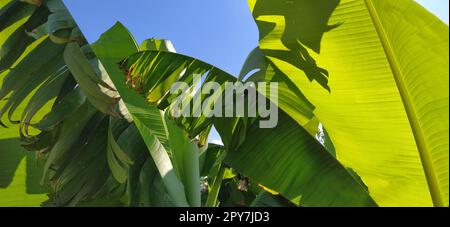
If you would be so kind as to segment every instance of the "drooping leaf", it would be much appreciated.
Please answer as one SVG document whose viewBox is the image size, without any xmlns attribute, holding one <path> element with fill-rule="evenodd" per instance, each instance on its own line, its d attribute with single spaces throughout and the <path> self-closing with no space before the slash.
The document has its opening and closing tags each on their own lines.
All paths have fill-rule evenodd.
<svg viewBox="0 0 450 227">
<path fill-rule="evenodd" d="M 235 77 L 209 64 L 194 58 L 180 54 L 170 52 L 158 51 L 143 51 L 130 56 L 120 64 L 125 71 L 128 86 L 151 102 L 148 98 L 159 86 L 167 81 L 174 81 L 166 89 L 163 96 L 153 101 L 159 103 L 158 107 L 163 110 L 169 107 L 169 116 L 175 119 L 179 125 L 189 132 L 189 136 L 192 138 L 198 135 L 210 125 L 213 118 L 207 117 L 204 113 L 208 112 L 217 117 L 222 117 L 222 113 L 216 114 L 212 114 L 213 109 L 206 109 L 202 103 L 207 102 L 215 104 L 215 100 L 224 99 L 225 95 L 219 91 L 215 91 L 205 95 L 205 91 L 215 90 L 218 88 L 208 87 L 204 87 L 201 91 L 193 92 L 201 77 L 205 77 L 203 84 L 207 84 L 211 82 L 218 84 L 223 91 L 227 85 L 226 82 L 232 83 L 238 81 Z M 218 105 L 222 105 L 222 109 L 227 108 L 221 101 Z M 180 97 L 180 93 L 183 94 L 189 93 L 193 95 L 185 95 Z M 189 105 L 183 106 L 178 106 L 183 103 L 189 103 Z M 178 90 L 178 93 L 174 94 L 173 90 Z M 183 85 L 174 83 L 180 81 Z M 189 116 L 184 115 L 189 113 Z"/>
<path fill-rule="evenodd" d="M 115 178 L 119 183 L 125 183 L 126 179 L 127 179 L 129 166 L 133 163 L 128 156 L 117 143 L 113 132 L 120 135 L 120 134 L 128 125 L 127 121 L 125 124 L 115 120 L 110 120 L 110 124 L 108 132 L 108 143 L 106 148 L 107 156 L 108 163 Z"/>
<path fill-rule="evenodd" d="M 118 23 L 102 35 L 99 40 L 91 46 L 97 56 L 106 70 L 129 111 L 133 117 L 134 121 L 142 136 L 161 176 L 163 180 L 165 187 L 176 206 L 188 206 L 183 185 L 174 172 L 173 166 L 167 152 L 168 145 L 163 116 L 155 106 L 147 105 L 145 99 L 133 92 L 129 92 L 129 90 L 123 82 L 123 74 L 119 67 L 118 63 L 128 56 L 138 51 L 136 43 L 124 26 Z"/>
<path fill-rule="evenodd" d="M 25 23 L 21 24 L 19 20 L 19 26 L 12 26 L 16 29 L 12 34 L 8 36 L 6 40 L 2 45 L 0 51 L 0 73 L 10 68 L 20 57 L 25 51 L 27 47 L 31 45 L 36 39 L 28 35 L 27 32 L 31 31 L 46 22 L 49 12 L 46 7 L 39 7 L 26 21 Z"/>
<path fill-rule="evenodd" d="M 86 100 L 86 96 L 81 92 L 79 88 L 76 88 L 68 94 L 59 102 L 55 106 L 50 113 L 43 117 L 43 119 L 37 123 L 32 125 L 34 127 L 39 129 L 43 131 L 48 131 L 52 129 L 58 125 L 69 116 L 72 112 L 80 107 Z"/>
<path fill-rule="evenodd" d="M 63 123 L 61 126 L 59 136 L 57 141 L 49 152 L 46 162 L 44 170 L 44 176 L 42 181 L 43 183 L 51 166 L 54 162 L 58 162 L 63 155 L 76 143 L 80 136 L 83 132 L 84 127 L 96 112 L 94 108 L 88 103 L 85 103 L 65 121 Z"/>
<path fill-rule="evenodd" d="M 51 195 L 47 205 L 53 204 L 57 206 L 75 206 L 81 201 L 88 200 L 97 193 L 109 178 L 111 174 L 106 159 L 105 152 L 108 140 L 108 118 L 105 118 L 103 114 L 98 113 L 84 125 L 83 137 L 77 137 L 78 141 L 70 146 L 68 151 L 60 156 L 62 160 L 56 160 L 53 164 L 57 172 L 49 178 L 53 181 L 56 191 L 55 195 Z M 62 150 L 56 150 L 57 153 Z"/>
<path fill-rule="evenodd" d="M 21 135 L 29 136 L 29 132 L 28 128 L 31 123 L 31 121 L 36 114 L 40 110 L 48 103 L 58 96 L 60 90 L 69 75 L 68 71 L 65 70 L 51 77 L 46 81 L 43 84 L 36 92 L 30 100 L 30 101 L 27 105 L 24 110 L 20 121 L 21 127 Z"/>
<path fill-rule="evenodd" d="M 280 112 L 278 124 L 275 129 L 260 129 L 258 124 L 253 124 L 248 131 L 247 138 L 237 150 L 228 152 L 224 162 L 252 180 L 264 185 L 280 193 L 284 197 L 292 201 L 300 201 L 298 205 L 303 206 L 375 206 L 376 204 L 362 185 L 329 153 L 310 134 L 284 113 Z"/>
<path fill-rule="evenodd" d="M 17 108 L 29 97 L 34 94 L 35 89 L 43 84 L 42 83 L 51 77 L 57 75 L 64 67 L 64 63 L 62 59 L 62 52 L 60 56 L 56 56 L 44 65 L 37 71 L 33 73 L 34 75 L 27 81 L 26 81 L 20 86 L 14 89 L 12 93 L 8 98 L 4 106 L 0 111 L 0 118 L 7 112 L 10 121 L 13 121 L 12 118 Z M 19 75 L 16 79 L 20 79 Z"/>
<path fill-rule="evenodd" d="M 158 82 L 173 75 L 171 70 L 167 70 L 167 66 L 175 68 L 183 68 L 184 73 L 179 80 L 183 82 L 192 81 L 195 73 L 207 73 L 205 82 L 214 81 L 221 85 L 227 82 L 235 82 L 235 78 L 208 64 L 189 57 L 174 53 L 150 51 L 144 51 L 131 56 L 121 63 L 126 72 L 125 76 L 130 84 L 129 86 L 144 97 L 151 92 L 157 86 Z M 249 141 L 260 141 L 262 138 L 257 138 L 251 133 L 246 134 L 248 125 L 246 122 L 250 119 L 242 118 L 234 118 L 230 119 L 219 117 L 215 120 L 205 119 L 206 125 L 214 121 L 216 127 L 224 142 L 226 148 L 230 153 L 230 165 L 242 172 L 248 174 L 242 166 L 255 170 L 249 175 L 257 182 L 269 182 L 272 186 L 278 184 L 277 189 L 282 189 L 290 200 L 294 200 L 301 196 L 309 196 L 310 191 L 287 187 L 296 184 L 303 184 L 317 173 L 303 169 L 294 170 L 295 175 L 304 174 L 304 179 L 286 178 L 285 186 L 280 186 L 279 182 L 275 183 L 269 179 L 277 178 L 281 180 L 281 175 L 275 176 L 263 171 L 259 162 L 250 164 L 238 161 L 240 156 L 233 156 L 231 152 L 240 153 L 234 149 L 240 150 L 239 146 Z M 310 206 L 331 205 L 352 206 L 376 205 L 365 190 L 346 170 L 334 157 L 329 154 L 313 135 L 304 133 L 298 124 L 292 124 L 302 132 L 303 136 L 293 140 L 300 144 L 315 144 L 304 149 L 317 155 L 316 163 L 320 166 L 318 159 L 323 159 L 333 164 L 329 171 L 337 175 L 329 176 L 329 180 L 338 175 L 337 180 L 347 191 L 340 192 L 341 188 L 329 188 L 334 182 L 316 186 L 328 193 L 328 198 L 322 201 L 315 195 L 304 203 Z M 292 160 L 295 152 L 287 147 L 282 147 L 283 152 L 277 152 L 280 156 L 280 161 L 274 161 L 274 165 L 286 165 L 286 160 Z M 200 127 L 195 122 L 203 116 L 199 116 L 190 121 L 183 117 L 176 118 L 180 125 L 184 125 L 188 132 L 192 132 L 190 127 Z M 161 102 L 173 103 L 175 99 L 173 99 L 174 94 L 167 94 Z M 300 162 L 312 161 L 299 159 L 295 166 L 305 166 Z M 345 194 L 341 200 L 332 198 L 340 193 Z M 188 101 L 195 100 L 195 96 L 187 96 Z M 267 171 L 273 171 L 273 166 L 263 168 Z M 256 152 L 263 148 L 247 148 Z M 354 197 L 348 195 L 355 192 L 359 194 Z M 195 113 L 196 109 L 194 104 L 192 110 L 187 110 Z M 205 100 L 205 96 L 200 98 L 201 102 Z M 324 167 L 317 166 L 317 171 Z M 281 134 L 276 130 L 273 134 Z M 179 173 L 184 170 L 175 169 Z M 257 156 L 253 152 L 250 156 Z M 351 181 L 353 185 L 347 185 Z M 312 190 L 318 190 L 311 186 Z M 167 110 L 171 112 L 171 107 Z M 265 143 L 264 147 L 269 146 Z M 214 100 L 220 97 L 215 97 Z"/>
<path fill-rule="evenodd" d="M 118 103 L 119 99 L 118 97 L 110 97 L 103 92 L 100 87 L 100 84 L 92 78 L 97 76 L 95 72 L 92 68 L 85 56 L 81 51 L 79 45 L 76 43 L 70 43 L 66 45 L 64 53 L 64 58 L 67 65 L 74 77 L 80 85 L 80 87 L 86 94 L 88 99 L 93 105 L 104 113 L 109 114 L 113 116 L 119 117 L 118 113 L 116 112 L 115 108 Z"/>
<path fill-rule="evenodd" d="M 47 0 L 45 3 L 51 13 L 48 18 L 48 20 L 46 24 L 48 33 L 50 38 L 53 42 L 63 44 L 72 41 L 71 37 L 72 31 L 76 26 L 75 22 L 68 11 L 65 7 L 63 2 L 59 0 Z"/>
<path fill-rule="evenodd" d="M 200 175 L 199 158 L 200 152 L 199 148 L 197 144 L 194 140 L 190 139 L 187 133 L 181 128 L 176 125 L 177 124 L 166 117 L 166 122 L 173 163 L 174 163 L 175 170 L 185 186 L 186 193 L 189 204 L 193 207 L 200 207 L 201 196 L 200 189 Z"/>
<path fill-rule="evenodd" d="M 55 44 L 48 39 L 46 39 L 29 53 L 21 62 L 3 78 L 3 82 L 2 87 L 0 91 L 0 100 L 7 96 L 12 90 L 19 89 L 27 82 L 28 82 L 30 78 L 50 61 L 59 54 L 60 54 L 64 47 L 65 46 Z M 35 67 L 30 67 L 31 64 Z"/>
<path fill-rule="evenodd" d="M 36 7 L 30 4 L 28 4 L 18 0 L 14 0 L 10 1 L 4 6 L 0 8 L 0 32 L 4 30 L 6 28 L 26 17 L 30 15 L 34 11 Z"/>
</svg>

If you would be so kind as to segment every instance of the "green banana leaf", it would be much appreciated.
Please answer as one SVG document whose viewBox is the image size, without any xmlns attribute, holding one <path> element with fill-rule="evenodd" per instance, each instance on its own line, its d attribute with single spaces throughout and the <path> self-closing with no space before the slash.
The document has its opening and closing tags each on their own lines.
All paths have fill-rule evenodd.
<svg viewBox="0 0 450 227">
<path fill-rule="evenodd" d="M 26 17 L 30 16 L 32 13 L 36 8 L 35 6 L 18 0 L 10 1 L 12 0 L 1 0 L 0 3 L 0 22 L 1 20 L 0 27 L 0 32 L 4 30 L 6 28 Z"/>
<path fill-rule="evenodd" d="M 174 124 L 159 108 L 165 108 L 172 101 L 167 96 L 168 89 L 178 78 L 180 66 L 167 77 L 159 78 L 145 99 L 126 87 L 124 81 L 125 74 L 119 70 L 119 62 L 140 50 L 175 51 L 170 42 L 163 40 L 146 40 L 139 48 L 126 29 L 118 23 L 94 45 L 94 55 L 61 0 L 47 0 L 41 5 L 39 1 L 0 0 L 0 78 L 5 78 L 0 91 L 0 107 L 0 117 L 8 112 L 8 121 L 2 121 L 8 129 L 0 129 L 0 138 L 12 138 L 21 133 L 21 143 L 26 149 L 43 151 L 40 155 L 47 155 L 44 176 L 40 176 L 43 166 L 33 163 L 33 152 L 27 155 L 25 176 L 25 151 L 14 144 L 20 142 L 15 139 L 0 139 L 0 161 L 7 160 L 8 165 L 1 165 L 0 186 L 1 205 L 35 205 L 47 196 L 37 194 L 48 190 L 37 187 L 39 178 L 48 179 L 55 192 L 44 205 L 75 205 L 198 206 L 198 164 L 184 163 L 186 147 L 191 151 L 190 159 L 198 160 L 192 152 L 199 152 L 191 137 L 207 135 L 213 123 L 221 134 L 228 152 L 226 162 L 244 174 L 301 206 L 369 206 L 378 204 L 386 206 L 425 205 L 448 206 L 448 27 L 412 1 L 330 0 L 309 1 L 305 0 L 249 0 L 250 4 L 261 33 L 260 45 L 249 57 L 241 73 L 241 80 L 255 68 L 261 69 L 247 81 L 281 81 L 279 108 L 288 114 L 281 113 L 280 126 L 271 130 L 259 129 L 247 119 L 233 119 L 233 125 L 221 120 L 213 122 L 201 118 L 181 119 Z M 179 56 L 168 52 L 155 77 L 163 76 Z M 209 80 L 227 81 L 231 76 L 215 68 Z M 293 136 L 299 139 L 284 142 L 280 153 L 265 137 L 281 142 Z M 264 191 L 255 203 L 276 205 L 273 200 L 262 201 Z M 23 191 L 30 202 L 15 200 Z M 44 53 L 53 53 L 51 58 L 38 57 Z M 193 171 L 187 178 L 181 168 Z M 134 126 L 128 112 L 121 102 L 126 105 L 134 119 Z M 316 132 L 321 144 L 314 139 Z M 20 127 L 14 126 L 20 118 Z M 144 141 L 151 155 L 144 148 Z M 187 129 L 186 134 L 178 126 Z M 128 121 L 118 120 L 124 116 Z M 164 102 L 156 104 L 162 97 Z"/>
<path fill-rule="evenodd" d="M 49 188 L 40 185 L 40 178 L 42 177 L 43 163 L 36 160 L 36 154 L 28 152 L 24 148 L 20 146 L 19 131 L 19 126 L 11 123 L 6 119 L 2 118 L 3 123 L 9 128 L 0 128 L 0 206 L 38 206 L 47 199 L 46 193 L 50 192 Z M 4 77 L 10 72 L 9 67 L 14 67 L 39 44 L 43 41 L 42 40 L 32 43 L 26 37 L 23 41 L 27 44 L 10 48 L 11 41 L 10 37 L 21 27 L 27 22 L 29 18 L 36 8 L 26 3 L 16 1 L 0 0 L 0 41 L 1 51 L 0 64 L 3 70 L 0 70 L 0 86 L 2 86 Z M 15 107 L 18 114 L 11 114 L 11 118 L 16 119 L 20 119 L 26 103 L 30 100 L 30 96 L 24 97 L 20 97 L 16 96 L 16 101 L 23 103 Z M 39 113 L 34 116 L 38 119 L 42 118 L 44 114 L 50 110 L 51 105 L 45 105 Z M 2 108 L 7 105 L 8 100 L 0 99 L 0 105 Z"/>
<path fill-rule="evenodd" d="M 153 205 L 162 204 L 154 199 L 159 193 L 152 194 L 151 201 L 141 199 L 137 194 L 147 193 L 136 188 L 147 184 L 146 180 L 136 183 L 135 179 L 141 175 L 142 164 L 134 166 L 127 154 L 145 152 L 145 149 L 124 145 L 122 133 L 129 132 L 123 128 L 135 129 L 128 112 L 103 67 L 90 48 L 61 0 L 48 0 L 34 11 L 20 12 L 11 7 L 2 8 L 1 15 L 12 15 L 17 17 L 16 21 L 5 21 L 2 28 L 1 39 L 2 45 L 0 62 L 3 68 L 0 76 L 4 79 L 0 91 L 1 104 L 0 117 L 7 113 L 10 121 L 1 121 L 8 129 L 1 129 L 0 134 L 6 138 L 12 138 L 20 134 L 20 144 L 29 151 L 39 151 L 38 158 L 47 160 L 38 173 L 43 173 L 41 183 L 52 187 L 50 199 L 42 205 L 50 206 L 90 206 L 142 204 Z M 152 133 L 159 136 L 157 143 L 168 146 L 164 125 L 159 110 L 155 107 L 153 112 L 144 110 L 140 113 L 147 117 L 156 116 L 154 123 L 147 118 L 145 123 L 152 122 Z M 149 40 L 142 44 L 143 49 L 156 47 L 167 50 L 174 49 L 169 41 Z M 140 134 L 132 133 L 128 140 L 140 140 Z M 156 151 L 166 152 L 164 146 L 156 146 Z M 17 149 L 17 155 L 24 153 L 23 149 Z M 163 187 L 163 197 L 167 197 L 167 193 Z M 1 1 L 5 4 L 19 1 Z M 153 161 L 144 155 L 143 160 Z M 124 116 L 128 121 L 118 120 Z M 13 126 L 20 123 L 20 129 Z M 164 182 L 160 176 L 157 182 Z M 101 112 L 111 115 L 105 117 Z M 86 168 L 74 168 L 81 165 Z M 148 142 L 154 149 L 153 142 Z M 47 22 L 40 20 L 48 18 Z M 11 161 L 11 167 L 16 162 Z M 10 183 L 4 182 L 5 187 Z M 123 201 L 119 201 L 126 194 Z M 10 177 L 9 171 L 6 179 Z"/>
<path fill-rule="evenodd" d="M 249 4 L 260 30 L 260 48 L 269 60 L 294 83 L 315 107 L 314 114 L 326 129 L 335 147 L 337 157 L 344 165 L 353 169 L 367 186 L 371 195 L 380 206 L 449 206 L 449 164 L 448 123 L 449 115 L 448 26 L 412 0 L 366 0 L 300 1 L 250 0 Z"/>
<path fill-rule="evenodd" d="M 147 105 L 146 100 L 136 93 L 129 90 L 124 82 L 124 74 L 120 69 L 118 63 L 126 57 L 139 51 L 138 46 L 126 28 L 121 23 L 117 23 L 102 35 L 98 41 L 91 45 L 95 53 L 105 68 L 107 72 L 124 101 L 127 108 L 133 117 L 135 123 L 141 134 L 156 165 L 170 196 L 173 200 L 176 206 L 188 206 L 187 198 L 183 184 L 176 174 L 168 153 L 169 147 L 163 113 L 154 105 Z"/>
<path fill-rule="evenodd" d="M 121 148 L 122 140 L 116 141 L 123 129 L 131 124 L 122 120 L 116 125 L 116 119 L 108 117 L 111 123 L 99 111 L 115 114 L 117 105 L 111 105 L 118 102 L 108 80 L 102 77 L 102 70 L 95 56 L 86 44 L 84 39 L 61 1 L 57 0 L 48 0 L 38 7 L 32 6 L 33 11 L 25 13 L 13 7 L 2 7 L 6 4 L 19 4 L 19 1 L 2 1 L 1 15 L 12 15 L 11 21 L 2 21 L 2 31 L 0 35 L 2 71 L 0 85 L 0 115 L 2 126 L 9 127 L 0 129 L 1 147 L 1 161 L 5 163 L 1 165 L 0 173 L 2 206 L 13 206 L 40 205 L 47 199 L 43 205 L 54 206 L 63 206 L 121 204 L 119 199 L 125 192 L 125 184 L 120 184 L 116 178 L 123 181 L 123 175 L 118 174 L 129 170 L 118 168 L 130 164 L 125 153 L 135 151 L 130 147 Z M 52 16 L 55 23 L 43 23 Z M 75 43 L 66 44 L 68 38 L 59 35 L 66 35 Z M 53 15 L 56 12 L 64 17 Z M 87 168 L 78 168 L 81 164 Z M 51 193 L 48 198 L 44 193 Z M 98 126 L 97 121 L 104 123 Z M 14 139 L 20 135 L 21 139 Z"/>
<path fill-rule="evenodd" d="M 30 153 L 20 146 L 20 142 L 18 138 L 0 138 L 0 207 L 19 207 L 30 206 L 34 207 L 39 206 L 48 199 L 46 193 L 50 192 L 49 188 L 40 185 L 40 178 L 42 177 L 43 163 L 36 160 L 34 153 Z M 15 130 L 18 131 L 18 127 L 14 127 Z M 15 136 L 18 134 L 15 131 Z"/>
<path fill-rule="evenodd" d="M 365 186 L 353 171 L 344 167 L 317 141 L 310 134 L 287 115 L 280 112 L 277 126 L 273 129 L 260 129 L 258 124 L 254 124 L 249 128 L 247 137 L 241 146 L 234 151 L 228 152 L 224 162 L 242 174 L 259 183 L 279 193 L 284 197 L 298 205 L 303 206 L 376 206 Z"/>
<path fill-rule="evenodd" d="M 253 207 L 288 207 L 293 206 L 290 202 L 285 200 L 284 198 L 280 196 L 276 196 L 271 194 L 270 193 L 265 191 L 261 191 L 257 196 L 250 206 Z"/>
<path fill-rule="evenodd" d="M 344 167 L 310 134 L 288 116 L 281 112 L 278 126 L 273 129 L 259 129 L 259 124 L 255 123 L 247 130 L 236 130 L 232 123 L 234 118 L 226 118 L 218 116 L 209 119 L 209 125 L 213 122 L 226 145 L 228 155 L 225 159 L 225 163 L 249 178 L 278 192 L 288 199 L 303 206 L 377 206 L 369 195 L 364 185 L 353 171 Z M 236 78 L 206 63 L 190 57 L 175 53 L 168 52 L 144 51 L 130 56 L 121 63 L 125 70 L 122 76 L 133 82 L 130 86 L 145 98 L 157 86 L 156 82 L 163 81 L 171 76 L 181 67 L 185 69 L 185 73 L 180 77 L 179 81 L 191 81 L 194 73 L 207 74 L 205 82 L 214 81 L 221 85 L 227 82 L 235 82 Z M 211 95 L 215 101 L 224 98 Z M 180 116 L 174 121 L 184 122 Z M 183 149 L 184 155 L 191 149 Z M 195 113 L 197 107 L 194 106 L 191 111 Z M 167 94 L 162 100 L 170 99 Z M 190 131 L 189 123 L 186 128 Z M 200 99 L 206 101 L 206 97 Z"/>
</svg>

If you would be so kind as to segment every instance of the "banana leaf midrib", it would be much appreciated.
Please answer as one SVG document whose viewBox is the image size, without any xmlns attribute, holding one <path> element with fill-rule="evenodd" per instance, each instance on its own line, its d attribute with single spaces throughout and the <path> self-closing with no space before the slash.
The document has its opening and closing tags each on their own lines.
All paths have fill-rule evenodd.
<svg viewBox="0 0 450 227">
<path fill-rule="evenodd" d="M 413 134 L 417 147 L 429 189 L 431 197 L 435 206 L 445 206 L 444 200 L 443 200 L 435 170 L 433 167 L 433 163 L 430 152 L 426 144 L 424 133 L 420 125 L 416 111 L 407 88 L 403 79 L 403 75 L 394 52 L 375 7 L 373 4 L 372 0 L 364 0 L 370 16 L 381 43 L 389 64 L 406 112 Z"/>
</svg>

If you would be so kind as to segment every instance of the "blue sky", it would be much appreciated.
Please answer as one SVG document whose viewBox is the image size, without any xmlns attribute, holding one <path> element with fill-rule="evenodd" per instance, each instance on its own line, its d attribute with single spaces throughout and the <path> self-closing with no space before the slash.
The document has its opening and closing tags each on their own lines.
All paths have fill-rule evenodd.
<svg viewBox="0 0 450 227">
<path fill-rule="evenodd" d="M 178 52 L 195 57 L 217 66 L 232 74 L 237 75 L 249 52 L 257 46 L 258 32 L 247 6 L 247 0 L 129 0 L 125 1 L 113 0 L 65 0 L 66 4 L 90 42 L 95 41 L 99 35 L 113 25 L 116 21 L 120 21 L 128 27 L 138 42 L 148 38 L 161 38 L 170 39 Z M 421 4 L 438 16 L 448 24 L 449 19 L 449 0 L 416 0 Z"/>
<path fill-rule="evenodd" d="M 258 31 L 249 11 L 246 0 L 129 0 L 125 1 L 113 0 L 64 0 L 87 38 L 91 42 L 95 41 L 99 36 L 117 21 L 122 22 L 131 32 L 139 43 L 148 38 L 161 38 L 170 39 L 178 52 L 203 60 L 224 70 L 234 75 L 238 75 L 240 69 L 248 54 L 258 44 Z M 449 0 L 417 0 L 420 4 L 449 24 Z M 212 140 L 218 139 L 217 133 L 213 132 Z"/>
<path fill-rule="evenodd" d="M 117 21 L 122 22 L 131 32 L 139 43 L 145 39 L 152 37 L 170 39 L 178 52 L 198 58 L 225 70 L 234 75 L 238 74 L 241 66 L 250 51 L 257 46 L 258 38 L 258 32 L 252 18 L 245 0 L 129 0 L 125 1 L 111 0 L 65 0 L 66 4 L 90 42 L 95 41 L 101 33 L 105 31 Z M 84 8 L 85 4 L 91 7 Z"/>
</svg>

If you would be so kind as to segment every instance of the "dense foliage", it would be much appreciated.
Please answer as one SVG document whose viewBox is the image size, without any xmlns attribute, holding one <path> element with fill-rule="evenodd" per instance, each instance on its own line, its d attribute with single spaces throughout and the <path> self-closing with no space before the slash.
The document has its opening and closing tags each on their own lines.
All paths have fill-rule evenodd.
<svg viewBox="0 0 450 227">
<path fill-rule="evenodd" d="M 448 206 L 448 108 L 448 26 L 411 0 L 325 0 L 309 1 L 249 0 L 249 6 L 260 32 L 259 46 L 252 51 L 238 76 L 231 75 L 203 61 L 177 53 L 169 40 L 148 39 L 138 46 L 126 28 L 118 23 L 108 30 L 94 44 L 89 44 L 61 0 L 40 0 L 34 1 L 0 0 L 0 78 L 0 123 L 5 129 L 0 129 L 0 135 L 20 135 L 20 145 L 31 152 L 43 163 L 40 184 L 47 186 L 48 200 L 42 205 L 51 206 L 386 206 Z M 187 82 L 193 94 L 186 101 L 192 104 L 197 97 L 203 101 L 219 97 L 194 92 L 197 85 L 194 75 L 202 75 L 203 83 L 216 82 L 222 87 L 229 81 L 278 82 L 278 97 L 262 94 L 279 107 L 279 118 L 276 128 L 260 128 L 258 123 L 264 119 L 260 116 L 218 117 L 174 117 L 174 95 L 168 91 L 175 82 Z M 213 126 L 219 133 L 224 145 L 208 144 L 208 137 Z M 0 162 L 8 162 L 10 157 L 0 155 Z M 7 149 L 0 140 L 0 153 Z"/>
</svg>

